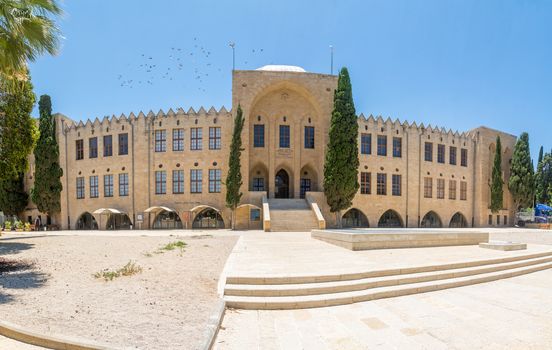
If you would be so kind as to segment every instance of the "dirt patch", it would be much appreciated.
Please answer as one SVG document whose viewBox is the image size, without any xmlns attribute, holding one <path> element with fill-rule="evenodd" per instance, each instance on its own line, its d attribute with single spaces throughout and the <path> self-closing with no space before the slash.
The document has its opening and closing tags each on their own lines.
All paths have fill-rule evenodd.
<svg viewBox="0 0 552 350">
<path fill-rule="evenodd" d="M 74 236 L 0 240 L 0 260 L 9 262 L 5 266 L 6 271 L 0 274 L 0 311 L 1 319 L 28 327 L 39 332 L 81 337 L 116 346 L 140 349 L 195 349 L 199 347 L 210 315 L 216 305 L 218 279 L 228 256 L 238 237 L 214 235 L 200 239 L 182 236 L 164 237 L 104 237 Z M 119 269 L 132 260 L 143 269 L 140 273 L 108 280 L 93 277 L 99 271 Z M 166 251 L 162 254 L 145 254 L 178 241 L 186 242 L 185 248 Z"/>
</svg>

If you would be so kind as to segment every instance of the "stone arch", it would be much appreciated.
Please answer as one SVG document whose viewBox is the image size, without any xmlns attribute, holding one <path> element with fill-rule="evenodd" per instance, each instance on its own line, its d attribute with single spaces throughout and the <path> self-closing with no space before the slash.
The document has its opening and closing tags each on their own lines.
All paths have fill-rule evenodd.
<svg viewBox="0 0 552 350">
<path fill-rule="evenodd" d="M 383 228 L 395 228 L 404 227 L 402 218 L 398 212 L 392 209 L 388 210 L 382 214 L 378 222 L 378 227 Z"/>
<path fill-rule="evenodd" d="M 132 221 L 131 221 L 129 216 L 125 213 L 111 213 L 108 217 L 106 225 L 106 229 L 109 230 L 122 230 L 131 229 L 132 227 Z"/>
<path fill-rule="evenodd" d="M 258 162 L 251 169 L 249 173 L 249 191 L 256 191 L 269 192 L 269 176 L 268 167 L 263 163 Z"/>
<path fill-rule="evenodd" d="M 316 169 L 310 164 L 305 164 L 301 169 L 299 174 L 300 180 L 300 198 L 305 198 L 305 192 L 315 191 L 319 191 L 318 180 L 318 175 Z"/>
<path fill-rule="evenodd" d="M 420 227 L 427 228 L 440 228 L 444 225 L 442 225 L 442 221 L 437 213 L 433 211 L 429 211 L 429 212 L 425 214 L 421 222 Z"/>
<path fill-rule="evenodd" d="M 153 222 L 152 229 L 182 229 L 183 227 L 182 221 L 180 217 L 176 211 L 170 211 L 163 209 L 158 211 Z"/>
<path fill-rule="evenodd" d="M 468 223 L 465 216 L 460 212 L 456 212 L 452 217 L 450 221 L 449 226 L 451 228 L 464 228 L 468 227 Z"/>
<path fill-rule="evenodd" d="M 275 198 L 294 198 L 294 176 L 293 172 L 289 166 L 281 165 L 277 167 L 276 166 L 276 170 L 274 174 L 274 178 L 275 184 L 273 193 Z M 287 197 L 286 194 L 286 186 L 287 188 Z M 287 181 L 285 176 L 287 173 Z"/>
<path fill-rule="evenodd" d="M 236 228 L 245 230 L 252 229 L 262 229 L 263 224 L 262 213 L 262 208 L 261 208 L 253 204 L 248 203 L 239 205 L 236 209 Z"/>
<path fill-rule="evenodd" d="M 350 208 L 342 217 L 342 223 L 343 227 L 358 227 L 369 228 L 369 221 L 366 215 L 359 209 L 355 208 Z"/>
<path fill-rule="evenodd" d="M 224 228 L 225 226 L 224 221 L 221 214 L 219 210 L 213 207 L 209 206 L 204 206 L 204 208 L 197 214 L 195 216 L 192 224 L 192 228 L 197 229 L 211 229 Z"/>
<path fill-rule="evenodd" d="M 99 227 L 97 222 L 94 216 L 89 212 L 84 212 L 77 219 L 75 228 L 78 230 L 95 230 L 99 229 Z"/>
</svg>

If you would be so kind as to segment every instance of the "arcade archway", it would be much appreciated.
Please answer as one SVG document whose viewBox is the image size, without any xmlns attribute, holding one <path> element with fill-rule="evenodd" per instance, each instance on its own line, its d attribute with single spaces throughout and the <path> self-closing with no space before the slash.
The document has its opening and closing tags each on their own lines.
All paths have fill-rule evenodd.
<svg viewBox="0 0 552 350">
<path fill-rule="evenodd" d="M 211 207 L 207 207 L 198 213 L 195 217 L 193 221 L 192 228 L 197 229 L 212 229 L 223 228 L 225 227 L 223 219 L 220 212 Z"/>
<path fill-rule="evenodd" d="M 96 220 L 92 214 L 88 212 L 83 212 L 85 213 L 81 214 L 77 220 L 76 225 L 76 229 L 79 230 L 96 230 L 99 228 L 98 224 Z"/>
<path fill-rule="evenodd" d="M 426 228 L 441 228 L 442 226 L 442 222 L 438 215 L 433 211 L 429 211 L 423 218 L 421 222 L 421 226 L 419 227 Z"/>
<path fill-rule="evenodd" d="M 449 226 L 451 228 L 464 228 L 468 227 L 468 223 L 465 217 L 462 213 L 458 212 L 454 214 L 450 221 Z"/>
<path fill-rule="evenodd" d="M 399 214 L 395 211 L 391 209 L 385 212 L 380 218 L 378 222 L 378 227 L 383 228 L 399 228 L 403 227 L 403 222 Z"/>
<path fill-rule="evenodd" d="M 352 208 L 345 213 L 342 217 L 342 226 L 346 228 L 362 228 L 360 227 L 369 228 L 369 222 L 366 216 L 359 210 L 355 208 Z"/>
</svg>

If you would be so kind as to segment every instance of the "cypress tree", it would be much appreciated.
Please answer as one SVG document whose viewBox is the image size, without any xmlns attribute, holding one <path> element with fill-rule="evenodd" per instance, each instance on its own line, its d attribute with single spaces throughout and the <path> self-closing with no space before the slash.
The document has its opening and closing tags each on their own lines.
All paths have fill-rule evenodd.
<svg viewBox="0 0 552 350">
<path fill-rule="evenodd" d="M 60 194 L 62 189 L 61 178 L 63 172 L 59 165 L 59 149 L 56 141 L 55 128 L 55 121 L 51 113 L 51 98 L 47 95 L 41 95 L 39 102 L 39 111 L 40 113 L 39 126 L 40 135 L 36 146 L 34 150 L 35 161 L 34 186 L 31 192 L 32 201 L 36 204 L 39 211 L 51 215 L 60 211 L 61 207 L 60 202 Z"/>
<path fill-rule="evenodd" d="M 226 206 L 232 210 L 232 220 L 231 225 L 232 229 L 235 229 L 235 211 L 240 202 L 241 198 L 243 194 L 240 190 L 242 184 L 241 165 L 240 161 L 242 149 L 242 142 L 241 135 L 245 119 L 240 105 L 238 105 L 235 119 L 234 120 L 234 125 L 232 139 L 230 147 L 229 160 L 229 168 L 225 184 L 226 186 Z"/>
<path fill-rule="evenodd" d="M 331 211 L 335 213 L 337 226 L 341 229 L 341 211 L 350 207 L 353 199 L 359 187 L 358 178 L 359 159 L 358 154 L 358 126 L 352 94 L 352 88 L 347 68 L 342 68 L 339 74 L 337 88 L 334 93 L 334 105 L 330 123 L 328 149 L 325 156 L 324 173 L 324 192 Z"/>
<path fill-rule="evenodd" d="M 11 216 L 13 215 L 17 215 L 24 210 L 28 202 L 28 195 L 24 189 L 24 179 L 23 174 L 19 174 L 18 176 L 12 179 L 0 179 L 0 209 L 5 213 L 3 214 Z"/>
<path fill-rule="evenodd" d="M 543 160 L 539 164 L 537 168 L 536 179 L 536 199 L 537 203 L 550 204 L 552 196 L 552 154 L 546 154 L 543 156 Z"/>
<path fill-rule="evenodd" d="M 523 207 L 531 207 L 534 196 L 535 189 L 534 182 L 534 172 L 530 154 L 529 135 L 525 132 L 520 135 L 520 137 L 515 144 L 510 171 L 510 176 L 508 184 L 509 189 L 513 197 L 515 210 L 518 210 L 520 206 Z"/>
<path fill-rule="evenodd" d="M 542 162 L 543 158 L 543 146 L 541 146 L 539 152 L 537 166 Z"/>
<path fill-rule="evenodd" d="M 496 143 L 496 150 L 492 172 L 491 187 L 491 203 L 490 208 L 493 213 L 497 212 L 503 208 L 503 184 L 501 162 L 502 164 L 501 149 L 501 141 L 499 136 L 497 136 Z"/>
</svg>

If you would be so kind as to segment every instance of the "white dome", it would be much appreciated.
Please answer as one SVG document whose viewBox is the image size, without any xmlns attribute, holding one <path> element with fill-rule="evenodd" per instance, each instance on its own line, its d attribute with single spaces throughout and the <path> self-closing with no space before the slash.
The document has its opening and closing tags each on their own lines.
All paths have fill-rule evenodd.
<svg viewBox="0 0 552 350">
<path fill-rule="evenodd" d="M 299 72 L 304 73 L 307 71 L 301 67 L 297 66 L 285 65 L 266 65 L 261 67 L 256 69 L 256 70 L 263 71 L 269 71 L 290 72 Z"/>
</svg>

